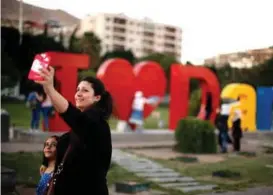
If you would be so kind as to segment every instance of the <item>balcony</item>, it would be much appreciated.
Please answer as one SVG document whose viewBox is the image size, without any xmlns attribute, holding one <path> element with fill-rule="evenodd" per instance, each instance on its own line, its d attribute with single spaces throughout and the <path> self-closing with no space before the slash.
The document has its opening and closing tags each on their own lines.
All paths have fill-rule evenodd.
<svg viewBox="0 0 273 195">
<path fill-rule="evenodd" d="M 155 34 L 152 32 L 150 32 L 144 31 L 143 34 L 145 38 L 154 38 Z"/>
<path fill-rule="evenodd" d="M 124 50 L 125 49 L 124 45 L 116 44 L 113 45 L 113 50 Z"/>
<path fill-rule="evenodd" d="M 168 33 L 176 33 L 176 28 L 172 27 L 165 27 L 165 31 Z"/>
<path fill-rule="evenodd" d="M 153 49 L 146 47 L 143 48 L 143 53 L 148 54 L 150 54 L 154 52 Z"/>
<path fill-rule="evenodd" d="M 170 49 L 175 49 L 175 44 L 168 43 L 164 43 L 164 47 Z"/>
<path fill-rule="evenodd" d="M 113 41 L 122 42 L 123 42 L 127 39 L 125 37 L 121 36 L 113 36 Z"/>
<path fill-rule="evenodd" d="M 154 41 L 152 40 L 147 39 L 143 39 L 142 42 L 147 45 L 152 46 L 154 45 Z"/>
<path fill-rule="evenodd" d="M 114 25 L 115 24 L 125 25 L 127 22 L 127 20 L 122 18 L 119 18 L 115 17 L 113 21 L 114 21 Z"/>
<path fill-rule="evenodd" d="M 119 33 L 123 34 L 126 33 L 126 29 L 125 28 L 115 27 L 113 29 L 114 34 L 115 33 L 121 34 Z"/>
<path fill-rule="evenodd" d="M 166 35 L 165 34 L 164 39 L 170 41 L 175 41 L 176 38 L 174 37 L 176 36 Z"/>
</svg>

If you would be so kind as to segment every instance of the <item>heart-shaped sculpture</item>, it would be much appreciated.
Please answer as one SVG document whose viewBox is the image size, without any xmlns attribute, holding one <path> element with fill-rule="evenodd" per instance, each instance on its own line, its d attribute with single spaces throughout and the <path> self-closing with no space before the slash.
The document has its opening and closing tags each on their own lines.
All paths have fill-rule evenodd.
<svg viewBox="0 0 273 195">
<path fill-rule="evenodd" d="M 113 113 L 118 119 L 128 121 L 132 110 L 132 104 L 134 97 L 135 91 L 142 91 L 144 96 L 145 97 L 154 96 L 158 96 L 162 99 L 165 94 L 167 81 L 165 76 L 164 71 L 158 63 L 149 61 L 141 62 L 137 64 L 133 67 L 129 62 L 123 59 L 116 58 L 105 61 L 100 67 L 97 73 L 97 77 L 102 80 L 105 85 L 107 90 L 109 91 L 113 98 L 114 104 L 114 109 Z M 146 104 L 144 108 L 144 118 L 150 115 L 152 111 L 156 108 L 158 104 L 155 106 L 148 105 Z"/>
</svg>

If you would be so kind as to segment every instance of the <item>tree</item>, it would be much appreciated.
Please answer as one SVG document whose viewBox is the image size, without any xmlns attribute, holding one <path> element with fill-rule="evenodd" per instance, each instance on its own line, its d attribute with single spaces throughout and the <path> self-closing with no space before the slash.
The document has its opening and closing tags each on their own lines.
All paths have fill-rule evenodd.
<svg viewBox="0 0 273 195">
<path fill-rule="evenodd" d="M 9 88 L 14 87 L 19 80 L 20 76 L 20 74 L 13 59 L 10 57 L 9 56 L 6 52 L 2 51 L 1 52 L 1 73 L 1 90 L 7 88 Z"/>
<path fill-rule="evenodd" d="M 152 53 L 137 60 L 138 62 L 150 60 L 148 61 L 154 61 L 160 64 L 161 66 L 164 70 L 166 74 L 166 77 L 169 78 L 170 76 L 170 68 L 172 64 L 176 63 L 180 63 L 174 56 L 168 55 L 161 53 Z"/>
<path fill-rule="evenodd" d="M 70 41 L 69 50 L 72 52 L 77 53 L 88 54 L 90 58 L 90 64 L 89 64 L 91 69 L 97 69 L 99 65 L 100 60 L 101 46 L 101 40 L 92 32 L 85 32 L 82 37 L 78 38 L 75 35 L 77 31 L 77 27 L 71 36 Z"/>
<path fill-rule="evenodd" d="M 252 72 L 256 74 L 256 79 L 254 79 L 254 81 L 256 80 L 256 85 L 259 86 L 273 86 L 273 56 L 272 58 L 264 62 L 263 64 L 256 66 L 252 69 Z M 251 79 L 253 79 L 252 77 Z"/>
<path fill-rule="evenodd" d="M 20 37 L 19 32 L 17 29 L 10 27 L 1 27 L 1 51 L 5 51 L 9 56 L 9 57 L 14 58 L 18 54 L 19 46 L 19 41 Z"/>
<path fill-rule="evenodd" d="M 64 52 L 65 50 L 64 46 L 60 43 L 55 41 L 53 37 L 48 37 L 42 34 L 40 35 L 34 36 L 30 34 L 24 34 L 22 43 L 20 46 L 18 58 L 17 57 L 18 63 L 18 69 L 23 73 L 27 73 L 29 70 L 32 64 L 34 58 L 36 54 L 49 51 L 59 51 Z"/>
<path fill-rule="evenodd" d="M 193 65 L 190 61 L 186 61 L 186 65 Z"/>
<path fill-rule="evenodd" d="M 53 37 L 48 37 L 42 34 L 40 35 L 34 36 L 30 34 L 24 34 L 22 43 L 20 46 L 19 54 L 17 60 L 18 68 L 22 74 L 21 81 L 21 92 L 24 93 L 28 89 L 30 81 L 27 78 L 28 73 L 31 66 L 34 58 L 36 54 L 50 51 L 54 51 L 65 52 L 66 50 L 62 44 L 56 41 L 55 41 Z"/>
<path fill-rule="evenodd" d="M 117 58 L 121 58 L 126 60 L 132 64 L 133 66 L 134 64 L 136 59 L 132 51 L 130 50 L 113 50 L 115 51 L 110 51 L 105 53 L 101 58 L 100 63 L 101 64 L 108 59 Z"/>
</svg>

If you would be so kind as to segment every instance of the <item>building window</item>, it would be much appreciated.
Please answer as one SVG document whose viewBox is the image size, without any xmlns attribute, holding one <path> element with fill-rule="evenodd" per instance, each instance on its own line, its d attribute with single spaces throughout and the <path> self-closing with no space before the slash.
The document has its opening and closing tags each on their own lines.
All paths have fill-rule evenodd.
<svg viewBox="0 0 273 195">
<path fill-rule="evenodd" d="M 173 27 L 165 27 L 165 31 L 172 33 L 175 33 L 176 31 L 177 30 Z"/>
<path fill-rule="evenodd" d="M 169 40 L 174 41 L 175 39 L 175 37 L 173 36 L 165 35 L 164 39 L 165 38 L 167 40 Z"/>
<path fill-rule="evenodd" d="M 120 18 L 115 17 L 114 19 L 114 23 L 119 24 L 126 24 L 126 19 Z"/>
<path fill-rule="evenodd" d="M 126 31 L 126 29 L 124 28 L 114 27 L 113 31 L 119 33 L 125 33 Z"/>
<path fill-rule="evenodd" d="M 114 44 L 113 47 L 114 50 L 124 50 L 125 47 L 122 45 Z"/>
<path fill-rule="evenodd" d="M 114 36 L 113 39 L 115 41 L 125 41 L 126 40 L 125 37 L 119 36 Z"/>
</svg>

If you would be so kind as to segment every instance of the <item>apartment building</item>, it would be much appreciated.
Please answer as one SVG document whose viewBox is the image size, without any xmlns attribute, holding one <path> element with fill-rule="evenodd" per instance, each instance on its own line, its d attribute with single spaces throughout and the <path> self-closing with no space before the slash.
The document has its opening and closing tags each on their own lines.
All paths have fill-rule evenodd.
<svg viewBox="0 0 273 195">
<path fill-rule="evenodd" d="M 273 47 L 269 48 L 254 49 L 240 52 L 225 54 L 218 55 L 218 56 L 206 59 L 204 63 L 207 65 L 214 65 L 217 67 L 222 67 L 227 64 L 229 64 L 233 67 L 240 68 L 250 68 L 256 65 L 262 64 L 263 63 L 273 57 Z"/>
<path fill-rule="evenodd" d="M 88 16 L 84 18 L 81 22 L 81 26 L 79 30 L 78 34 L 82 34 L 87 31 L 92 31 L 99 36 L 102 41 L 102 53 L 118 49 L 131 49 L 136 56 L 139 57 L 146 55 L 153 52 L 158 52 L 165 53 L 176 56 L 177 59 L 181 60 L 181 53 L 182 31 L 180 28 L 174 26 L 163 24 L 155 23 L 148 19 L 139 20 L 128 17 L 123 14 L 110 14 L 103 13 L 93 16 Z"/>
</svg>

